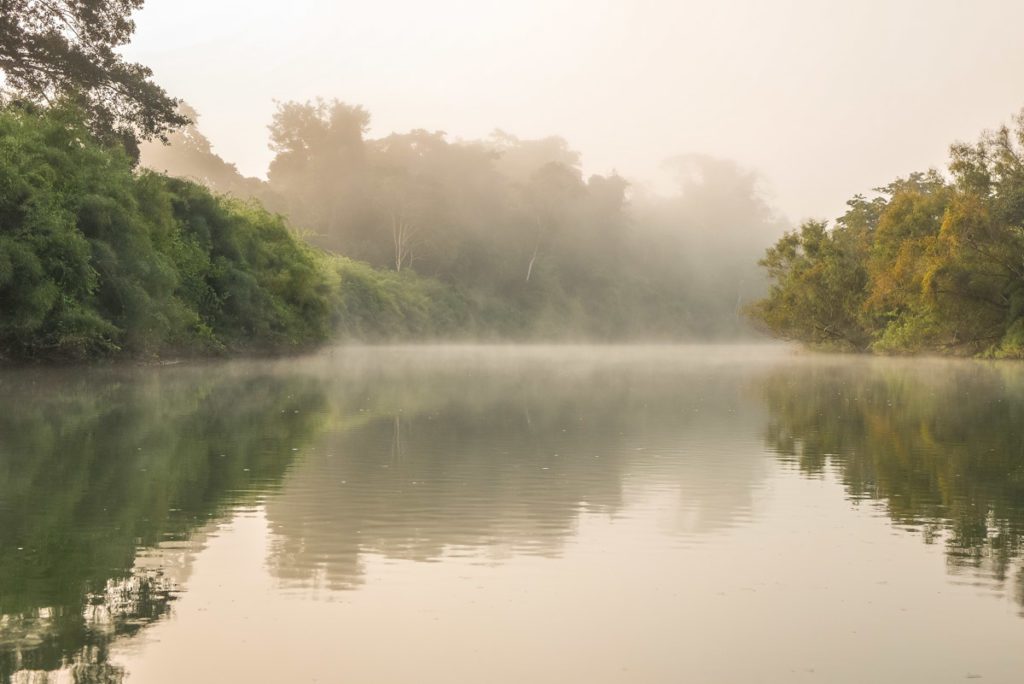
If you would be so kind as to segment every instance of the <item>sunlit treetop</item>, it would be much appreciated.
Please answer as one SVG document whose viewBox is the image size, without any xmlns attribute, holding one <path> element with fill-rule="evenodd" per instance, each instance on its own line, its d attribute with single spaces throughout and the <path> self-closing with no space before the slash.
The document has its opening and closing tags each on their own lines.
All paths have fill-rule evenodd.
<svg viewBox="0 0 1024 684">
<path fill-rule="evenodd" d="M 144 0 L 0 0 L 0 74 L 5 97 L 46 105 L 70 99 L 87 112 L 92 130 L 103 139 L 120 140 L 133 144 L 139 139 L 164 138 L 168 131 L 188 121 L 176 108 L 177 102 L 151 80 L 152 72 L 145 66 L 125 61 L 115 49 L 128 43 L 135 29 L 131 14 L 143 5 Z"/>
</svg>

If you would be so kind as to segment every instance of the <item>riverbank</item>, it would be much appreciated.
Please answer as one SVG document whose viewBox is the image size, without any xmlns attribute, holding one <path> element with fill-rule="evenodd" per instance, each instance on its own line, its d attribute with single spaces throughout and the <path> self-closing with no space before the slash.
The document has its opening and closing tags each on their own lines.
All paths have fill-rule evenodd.
<svg viewBox="0 0 1024 684">
<path fill-rule="evenodd" d="M 44 109 L 8 103 L 0 113 L 0 363 L 74 363 L 124 359 L 150 362 L 164 359 L 292 354 L 310 351 L 332 340 L 386 341 L 491 340 L 599 341 L 678 340 L 699 331 L 710 338 L 735 336 L 740 326 L 734 313 L 717 317 L 703 295 L 666 284 L 656 286 L 637 274 L 627 279 L 594 265 L 563 265 L 544 277 L 540 266 L 532 278 L 506 273 L 499 282 L 477 277 L 426 275 L 408 268 L 386 270 L 309 244 L 286 219 L 256 202 L 218 194 L 200 183 L 139 168 L 123 146 L 98 140 L 89 130 L 81 112 L 67 105 Z M 586 279 L 598 275 L 607 280 L 600 288 Z"/>
<path fill-rule="evenodd" d="M 951 146 L 948 176 L 936 170 L 911 174 L 876 190 L 877 196 L 856 195 L 848 203 L 849 211 L 831 226 L 823 221 L 810 221 L 780 239 L 761 262 L 772 281 L 769 296 L 748 310 L 755 320 L 773 335 L 817 347 L 900 355 L 922 353 L 1024 359 L 1024 199 L 1024 114 L 1013 131 L 1008 126 L 984 134 L 976 144 L 957 143 Z"/>
<path fill-rule="evenodd" d="M 337 336 L 372 340 L 392 336 L 437 337 L 470 327 L 469 303 L 444 284 L 412 273 L 390 273 L 314 248 L 295 235 L 282 218 L 253 203 L 216 195 L 197 183 L 137 169 L 123 148 L 101 144 L 91 135 L 74 109 L 35 110 L 12 105 L 0 110 L 0 316 L 0 362 L 76 362 L 109 359 L 153 360 L 184 357 L 276 354 L 309 351 Z"/>
</svg>

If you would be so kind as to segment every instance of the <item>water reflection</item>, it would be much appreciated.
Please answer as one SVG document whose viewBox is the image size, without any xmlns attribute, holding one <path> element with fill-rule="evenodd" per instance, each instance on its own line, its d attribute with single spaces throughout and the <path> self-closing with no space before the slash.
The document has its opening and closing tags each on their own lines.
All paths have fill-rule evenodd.
<svg viewBox="0 0 1024 684">
<path fill-rule="evenodd" d="M 0 375 L 0 681 L 60 670 L 75 681 L 120 681 L 127 675 L 109 656 L 111 645 L 170 615 L 187 591 L 193 560 L 238 510 L 258 506 L 267 523 L 266 565 L 277 587 L 305 596 L 313 586 L 333 590 L 363 587 L 373 559 L 443 562 L 457 556 L 474 563 L 497 564 L 516 557 L 563 558 L 590 518 L 637 525 L 654 548 L 723 539 L 758 518 L 762 492 L 783 463 L 810 477 L 837 476 L 855 506 L 878 506 L 895 526 L 917 529 L 927 543 L 943 543 L 954 575 L 1013 591 L 1024 604 L 1024 573 L 1020 572 L 1024 528 L 1024 371 L 1018 366 L 794 356 L 788 350 L 641 348 L 637 349 L 437 347 L 339 350 L 307 359 L 156 368 L 6 372 Z"/>
<path fill-rule="evenodd" d="M 679 501 L 673 523 L 680 532 L 699 534 L 728 526 L 749 513 L 751 491 L 766 474 L 766 465 L 753 439 L 763 418 L 756 404 L 746 400 L 745 364 L 734 356 L 729 364 L 656 350 L 610 353 L 598 361 L 549 350 L 545 355 L 504 351 L 481 357 L 450 351 L 392 350 L 361 359 L 331 394 L 348 419 L 324 438 L 317 451 L 289 473 L 285 488 L 266 505 L 273 535 L 272 571 L 287 584 L 321 585 L 334 589 L 357 587 L 362 579 L 361 558 L 366 554 L 425 561 L 456 553 L 494 560 L 519 554 L 556 556 L 575 534 L 580 514 L 621 515 L 628 488 L 637 490 L 637 498 L 654 489 L 671 489 Z"/>
<path fill-rule="evenodd" d="M 138 549 L 187 541 L 179 555 L 194 553 L 196 541 L 189 532 L 222 513 L 227 493 L 236 502 L 279 480 L 292 455 L 290 447 L 314 437 L 322 414 L 323 395 L 309 379 L 236 374 L 224 369 L 212 374 L 200 369 L 169 372 L 143 369 L 111 371 L 8 372 L 0 376 L 0 678 L 16 670 L 39 671 L 66 669 L 79 681 L 116 681 L 124 674 L 107 662 L 107 647 L 114 638 L 132 632 L 169 612 L 180 578 L 167 576 L 168 562 L 139 562 Z"/>
<path fill-rule="evenodd" d="M 762 383 L 763 398 L 770 414 L 765 438 L 769 447 L 811 477 L 834 468 L 852 500 L 877 500 L 897 526 L 918 530 L 926 543 L 944 543 L 951 574 L 965 574 L 997 589 L 1008 588 L 1024 606 L 1024 573 L 1021 562 L 1024 539 L 1024 370 L 1017 365 L 925 360 L 914 362 L 845 360 L 797 365 L 771 374 Z"/>
<path fill-rule="evenodd" d="M 79 680 L 116 681 L 124 674 L 106 660 L 109 642 L 169 613 L 213 520 L 283 487 L 265 502 L 273 536 L 270 568 L 284 583 L 353 587 L 362 581 L 361 558 L 370 553 L 415 560 L 437 559 L 445 553 L 481 553 L 492 561 L 518 553 L 554 556 L 573 535 L 580 514 L 618 515 L 628 488 L 668 487 L 679 497 L 678 529 L 693 534 L 729 526 L 749 513 L 751 488 L 765 475 L 764 462 L 754 453 L 734 454 L 736 434 L 755 434 L 760 415 L 743 399 L 742 368 L 732 368 L 733 358 L 679 357 L 672 349 L 604 351 L 596 364 L 591 351 L 441 349 L 348 350 L 303 361 L 218 364 L 198 367 L 8 372 L 0 379 L 0 673 L 67 669 Z"/>
</svg>

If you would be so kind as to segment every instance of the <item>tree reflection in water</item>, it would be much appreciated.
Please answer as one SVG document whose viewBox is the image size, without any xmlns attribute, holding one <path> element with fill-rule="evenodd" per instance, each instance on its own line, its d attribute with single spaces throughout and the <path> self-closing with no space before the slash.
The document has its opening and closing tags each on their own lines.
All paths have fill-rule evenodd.
<svg viewBox="0 0 1024 684">
<path fill-rule="evenodd" d="M 626 516 L 627 488 L 636 489 L 638 499 L 654 491 L 667 491 L 679 501 L 678 533 L 705 534 L 748 518 L 752 492 L 768 473 L 759 438 L 764 413 L 749 397 L 749 364 L 734 353 L 718 359 L 683 353 L 678 349 L 552 349 L 541 352 L 449 350 L 376 353 L 331 386 L 336 415 L 349 417 L 326 430 L 316 453 L 288 473 L 287 486 L 266 504 L 272 535 L 270 569 L 286 586 L 348 589 L 363 583 L 366 555 L 428 562 L 452 554 L 490 561 L 521 555 L 557 557 L 576 534 L 581 515 Z"/>
<path fill-rule="evenodd" d="M 651 497 L 679 508 L 668 532 L 682 536 L 716 534 L 752 519 L 754 493 L 772 471 L 763 444 L 809 477 L 835 472 L 853 501 L 876 500 L 899 526 L 920 530 L 926 541 L 945 543 L 951 571 L 996 587 L 1015 585 L 1022 604 L 1024 515 L 1024 369 L 1005 365 L 791 356 L 729 351 L 439 348 L 351 349 L 302 360 L 214 364 L 191 367 L 7 372 L 0 376 L 0 681 L 61 670 L 76 681 L 117 682 L 126 676 L 107 656 L 112 642 L 168 615 L 206 538 L 239 507 L 263 506 L 269 528 L 269 571 L 286 587 L 354 588 L 362 583 L 367 555 L 430 562 L 454 553 L 492 562 L 516 555 L 560 556 L 586 515 L 622 517 Z"/>
<path fill-rule="evenodd" d="M 730 434 L 755 434 L 760 415 L 742 400 L 744 368 L 666 350 L 599 351 L 420 349 L 346 350 L 312 359 L 159 369 L 18 372 L 0 376 L 0 661 L 0 673 L 67 669 L 81 679 L 116 680 L 124 674 L 106 660 L 109 642 L 167 614 L 209 527 L 239 505 L 265 504 L 272 534 L 271 570 L 283 581 L 303 584 L 320 572 L 335 589 L 362 582 L 361 558 L 367 554 L 430 561 L 449 551 L 479 553 L 494 559 L 513 554 L 558 555 L 584 512 L 615 516 L 622 510 L 625 482 L 667 485 L 687 501 L 690 532 L 731 525 L 749 509 L 751 488 L 764 477 L 764 464 L 756 453 L 721 470 L 721 454 L 707 448 Z"/>
<path fill-rule="evenodd" d="M 1024 575 L 1021 559 L 1024 542 L 1024 370 L 1016 364 L 920 360 L 908 363 L 901 361 L 840 361 L 804 364 L 776 372 L 763 379 L 762 392 L 770 416 L 766 433 L 766 445 L 808 476 L 819 476 L 827 470 L 835 471 L 852 500 L 876 500 L 896 525 L 919 530 L 926 543 L 944 543 L 950 571 L 1002 589 L 1009 588 L 1024 607 Z"/>
<path fill-rule="evenodd" d="M 107 661 L 108 646 L 117 637 L 130 634 L 168 613 L 190 556 L 201 543 L 193 534 L 230 507 L 254 501 L 279 479 L 294 456 L 293 445 L 301 445 L 316 434 L 324 396 L 316 379 L 258 374 L 239 375 L 226 367 L 218 369 L 124 369 L 88 371 L 17 371 L 0 375 L 0 682 L 20 671 L 18 678 L 32 680 L 30 673 L 66 669 L 76 681 L 120 681 L 125 673 Z M 139 555 L 140 548 L 168 547 L 154 555 Z"/>
</svg>

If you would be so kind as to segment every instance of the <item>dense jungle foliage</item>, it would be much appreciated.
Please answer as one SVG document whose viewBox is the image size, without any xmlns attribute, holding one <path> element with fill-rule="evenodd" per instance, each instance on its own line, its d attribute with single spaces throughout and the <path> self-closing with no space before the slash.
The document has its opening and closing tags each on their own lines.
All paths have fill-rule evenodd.
<svg viewBox="0 0 1024 684">
<path fill-rule="evenodd" d="M 752 316 L 777 336 L 828 348 L 891 353 L 940 353 L 1021 358 L 1024 354 L 1024 114 L 1017 117 L 1015 128 L 1004 127 L 984 135 L 976 144 L 953 144 L 948 178 L 934 170 L 893 181 L 870 200 L 860 194 L 848 202 L 849 210 L 830 228 L 823 222 L 811 221 L 780 239 L 762 261 L 773 283 L 768 297 L 751 307 Z"/>
<path fill-rule="evenodd" d="M 0 308 L 0 359 L 81 359 L 122 353 L 135 356 L 297 348 L 323 340 L 330 332 L 333 313 L 329 281 L 310 250 L 293 237 L 280 219 L 253 205 L 218 198 L 197 184 L 136 170 L 122 147 L 101 145 L 87 130 L 77 109 L 54 109 L 42 111 L 12 105 L 0 111 Z"/>
</svg>

